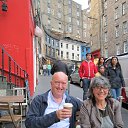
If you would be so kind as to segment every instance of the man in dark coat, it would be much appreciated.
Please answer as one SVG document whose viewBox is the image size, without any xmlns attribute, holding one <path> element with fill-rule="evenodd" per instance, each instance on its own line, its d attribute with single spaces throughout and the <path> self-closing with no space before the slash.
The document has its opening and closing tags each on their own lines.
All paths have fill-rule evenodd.
<svg viewBox="0 0 128 128">
<path fill-rule="evenodd" d="M 69 71 L 68 67 L 65 63 L 60 60 L 57 60 L 53 65 L 51 71 L 52 76 L 55 72 L 61 72 L 59 71 L 64 72 L 68 77 L 69 75 Z"/>
</svg>

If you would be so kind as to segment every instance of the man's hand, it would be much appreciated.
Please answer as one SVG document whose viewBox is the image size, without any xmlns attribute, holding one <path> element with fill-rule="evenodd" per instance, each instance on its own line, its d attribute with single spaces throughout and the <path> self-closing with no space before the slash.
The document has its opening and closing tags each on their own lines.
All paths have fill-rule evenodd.
<svg viewBox="0 0 128 128">
<path fill-rule="evenodd" d="M 66 118 L 70 118 L 72 115 L 72 111 L 68 109 L 61 109 L 56 111 L 57 117 L 61 120 Z"/>
</svg>

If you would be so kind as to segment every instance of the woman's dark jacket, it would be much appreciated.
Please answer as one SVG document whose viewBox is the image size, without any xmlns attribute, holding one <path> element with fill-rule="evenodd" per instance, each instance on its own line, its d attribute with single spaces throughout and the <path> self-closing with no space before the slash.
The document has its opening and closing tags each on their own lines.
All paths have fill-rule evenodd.
<svg viewBox="0 0 128 128">
<path fill-rule="evenodd" d="M 110 64 L 109 67 L 108 66 L 105 72 L 105 76 L 109 79 L 111 86 L 111 88 L 122 88 L 120 87 L 125 86 L 125 84 L 121 69 L 120 67 L 116 67 L 115 70 Z"/>
</svg>

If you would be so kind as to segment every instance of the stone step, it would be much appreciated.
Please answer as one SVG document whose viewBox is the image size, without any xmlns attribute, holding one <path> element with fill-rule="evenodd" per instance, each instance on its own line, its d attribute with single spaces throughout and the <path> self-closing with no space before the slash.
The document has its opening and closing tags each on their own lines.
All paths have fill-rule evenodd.
<svg viewBox="0 0 128 128">
<path fill-rule="evenodd" d="M 0 89 L 7 89 L 7 82 L 4 82 L 0 81 Z"/>
</svg>

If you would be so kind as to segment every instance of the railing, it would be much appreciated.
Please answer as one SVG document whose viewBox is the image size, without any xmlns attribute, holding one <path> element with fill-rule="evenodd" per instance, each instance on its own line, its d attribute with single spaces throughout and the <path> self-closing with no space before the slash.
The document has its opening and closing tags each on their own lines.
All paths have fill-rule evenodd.
<svg viewBox="0 0 128 128">
<path fill-rule="evenodd" d="M 8 84 L 21 87 L 24 87 L 25 83 L 26 79 L 27 81 L 28 76 L 27 72 L 19 66 L 16 62 L 8 53 L 4 48 L 4 47 L 0 45 L 0 74 L 2 78 L 2 82 L 4 79 L 4 77 L 6 77 Z M 11 89 L 11 86 L 10 87 Z"/>
</svg>

